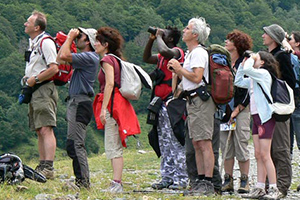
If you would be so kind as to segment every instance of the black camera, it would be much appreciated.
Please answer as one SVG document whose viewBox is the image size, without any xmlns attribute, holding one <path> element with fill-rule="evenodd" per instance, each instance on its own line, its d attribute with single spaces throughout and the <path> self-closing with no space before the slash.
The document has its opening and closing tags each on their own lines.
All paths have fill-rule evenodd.
<svg viewBox="0 0 300 200">
<path fill-rule="evenodd" d="M 32 51 L 27 50 L 26 52 L 25 50 L 24 59 L 26 62 L 30 62 L 30 58 Z"/>
<path fill-rule="evenodd" d="M 249 58 L 250 58 L 252 53 L 254 52 L 250 50 L 246 50 L 243 55 L 244 57 Z"/>
<path fill-rule="evenodd" d="M 157 29 L 153 27 L 149 26 L 148 31 L 150 33 L 154 35 L 156 35 Z"/>
</svg>

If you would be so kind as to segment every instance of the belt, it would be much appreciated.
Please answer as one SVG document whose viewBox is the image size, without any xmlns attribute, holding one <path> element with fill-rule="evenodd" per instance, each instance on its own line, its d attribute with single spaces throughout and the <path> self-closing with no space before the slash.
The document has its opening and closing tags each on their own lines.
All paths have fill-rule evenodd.
<svg viewBox="0 0 300 200">
<path fill-rule="evenodd" d="M 65 102 L 66 102 L 75 96 L 80 95 L 91 97 L 95 96 L 94 95 L 93 93 L 90 93 L 86 94 L 79 94 L 69 95 L 65 98 Z"/>
</svg>

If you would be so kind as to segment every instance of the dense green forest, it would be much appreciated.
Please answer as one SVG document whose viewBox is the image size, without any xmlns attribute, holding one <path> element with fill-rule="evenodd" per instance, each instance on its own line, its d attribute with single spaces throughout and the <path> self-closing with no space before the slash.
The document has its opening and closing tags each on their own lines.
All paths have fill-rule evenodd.
<svg viewBox="0 0 300 200">
<path fill-rule="evenodd" d="M 214 43 L 223 45 L 226 34 L 234 29 L 239 29 L 247 33 L 253 38 L 255 51 L 264 48 L 262 44 L 262 27 L 275 23 L 279 24 L 288 32 L 295 30 L 300 30 L 300 6 L 297 0 L 191 0 L 154 0 L 150 1 L 144 0 L 86 0 L 82 1 L 76 0 L 0 0 L 0 7 L 0 115 L 0 152 L 12 151 L 26 153 L 32 158 L 37 157 L 36 134 L 28 129 L 27 105 L 18 105 L 17 100 L 20 89 L 20 80 L 24 73 L 25 64 L 23 55 L 28 43 L 28 37 L 24 32 L 24 23 L 34 9 L 47 13 L 48 23 L 47 31 L 52 35 L 59 31 L 68 32 L 70 28 L 81 26 L 87 28 L 92 27 L 96 29 L 102 26 L 110 26 L 118 29 L 126 40 L 124 51 L 125 57 L 130 61 L 142 66 L 149 72 L 156 66 L 146 65 L 142 60 L 143 50 L 148 38 L 147 27 L 151 26 L 164 27 L 168 25 L 175 25 L 182 30 L 190 18 L 197 16 L 205 17 L 212 30 L 207 44 Z M 58 124 L 55 132 L 59 149 L 65 149 L 66 131 L 66 124 L 65 119 L 66 105 L 64 100 L 67 95 L 67 87 L 59 87 Z M 150 91 L 144 90 L 141 100 L 133 103 L 140 120 L 142 129 L 141 137 L 144 145 L 147 145 L 147 132 L 149 128 L 145 123 L 146 107 L 150 97 Z M 93 121 L 88 128 L 88 136 L 86 144 L 89 154 L 103 152 L 102 132 L 97 129 Z M 95 90 L 99 89 L 100 84 L 96 83 Z M 185 48 L 184 43 L 180 42 L 180 47 Z"/>
</svg>

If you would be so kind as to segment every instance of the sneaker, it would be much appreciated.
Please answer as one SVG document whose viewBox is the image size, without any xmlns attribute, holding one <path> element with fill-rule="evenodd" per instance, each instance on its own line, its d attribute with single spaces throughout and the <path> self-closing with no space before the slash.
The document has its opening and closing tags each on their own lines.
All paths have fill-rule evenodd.
<svg viewBox="0 0 300 200">
<path fill-rule="evenodd" d="M 227 173 L 224 175 L 224 182 L 221 189 L 222 192 L 234 192 L 233 177 Z"/>
<path fill-rule="evenodd" d="M 169 179 L 171 180 L 164 181 L 162 180 L 161 182 L 152 184 L 151 188 L 152 187 L 154 189 L 160 190 L 164 188 L 168 188 L 169 186 L 173 184 L 173 180 Z"/>
<path fill-rule="evenodd" d="M 122 193 L 123 191 L 123 185 L 120 183 L 113 181 L 112 181 L 109 188 L 105 191 L 112 193 Z"/>
<path fill-rule="evenodd" d="M 183 183 L 180 183 L 176 182 L 174 183 L 168 187 L 169 189 L 176 190 L 182 190 L 187 188 L 187 185 Z"/>
<path fill-rule="evenodd" d="M 214 194 L 214 188 L 213 184 L 209 181 L 205 180 L 200 180 L 197 186 L 189 192 L 192 194 L 197 195 L 210 195 Z"/>
<path fill-rule="evenodd" d="M 262 198 L 264 199 L 271 200 L 275 200 L 279 199 L 283 197 L 282 193 L 277 189 L 279 188 L 269 188 L 268 193 L 269 194 L 267 194 Z"/>
<path fill-rule="evenodd" d="M 249 193 L 250 189 L 249 190 L 249 185 L 248 176 L 244 174 L 242 174 L 242 176 L 240 178 L 240 186 L 238 190 L 238 193 L 241 194 L 245 193 Z"/>
<path fill-rule="evenodd" d="M 246 194 L 242 194 L 241 197 L 244 198 L 255 199 L 259 199 L 265 196 L 266 194 L 265 190 L 261 188 L 255 188 L 253 189 L 252 189 L 250 193 Z"/>
<path fill-rule="evenodd" d="M 38 171 L 39 173 L 43 175 L 48 179 L 54 179 L 54 168 L 52 167 L 44 167 L 43 169 Z"/>
</svg>

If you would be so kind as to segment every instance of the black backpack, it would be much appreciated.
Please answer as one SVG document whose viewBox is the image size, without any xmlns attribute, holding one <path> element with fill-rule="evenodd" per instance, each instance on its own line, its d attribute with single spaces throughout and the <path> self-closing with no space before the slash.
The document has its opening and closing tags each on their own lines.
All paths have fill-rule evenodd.
<svg viewBox="0 0 300 200">
<path fill-rule="evenodd" d="M 34 170 L 28 166 L 22 163 L 22 160 L 16 155 L 12 153 L 7 153 L 0 155 L 0 183 L 4 183 L 5 182 L 10 185 L 17 184 L 21 183 L 26 178 L 37 181 L 38 182 L 44 183 L 48 180 L 43 175 Z"/>
<path fill-rule="evenodd" d="M 0 155 L 0 183 L 6 182 L 9 184 L 16 184 L 21 183 L 25 179 L 22 161 L 21 160 L 18 156 L 17 156 L 13 154 L 8 153 Z"/>
<path fill-rule="evenodd" d="M 269 104 L 271 104 L 274 110 L 273 117 L 274 117 L 276 121 L 281 122 L 287 121 L 289 119 L 295 108 L 294 98 L 294 94 L 292 88 L 284 81 L 277 78 L 274 74 L 270 73 L 271 77 L 272 77 L 271 94 L 273 101 L 272 101 L 263 89 L 261 85 L 259 84 L 258 84 L 266 98 Z"/>
</svg>

